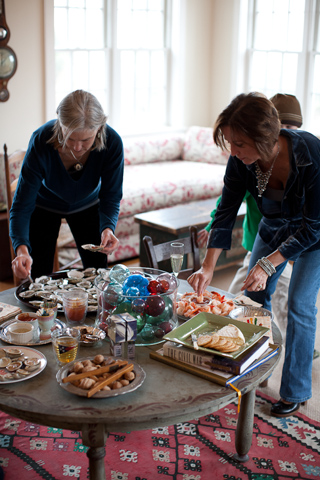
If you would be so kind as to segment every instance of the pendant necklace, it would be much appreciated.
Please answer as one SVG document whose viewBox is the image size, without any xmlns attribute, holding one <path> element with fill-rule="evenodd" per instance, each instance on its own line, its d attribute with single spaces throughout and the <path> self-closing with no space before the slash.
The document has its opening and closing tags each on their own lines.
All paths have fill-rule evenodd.
<svg viewBox="0 0 320 480">
<path fill-rule="evenodd" d="M 265 191 L 271 175 L 274 164 L 279 154 L 280 148 L 279 142 L 278 144 L 278 150 L 270 167 L 266 172 L 262 172 L 259 165 L 258 161 L 256 161 L 255 166 L 257 181 L 258 196 L 261 197 L 264 192 Z"/>
<path fill-rule="evenodd" d="M 72 156 L 76 161 L 77 163 L 73 165 L 73 167 L 76 171 L 80 171 L 82 170 L 84 166 L 83 163 L 79 162 L 81 161 L 77 159 L 74 154 L 72 150 L 70 148 L 70 152 Z M 83 154 L 82 156 L 79 158 L 82 158 Z"/>
</svg>

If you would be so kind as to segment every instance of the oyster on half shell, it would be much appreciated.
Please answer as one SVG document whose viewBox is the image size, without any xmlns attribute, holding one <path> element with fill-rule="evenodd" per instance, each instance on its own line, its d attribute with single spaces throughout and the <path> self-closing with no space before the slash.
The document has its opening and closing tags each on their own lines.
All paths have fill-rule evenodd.
<svg viewBox="0 0 320 480">
<path fill-rule="evenodd" d="M 105 248 L 102 246 L 91 244 L 85 244 L 80 246 L 86 250 L 88 250 L 92 252 L 98 252 L 103 250 Z"/>
</svg>

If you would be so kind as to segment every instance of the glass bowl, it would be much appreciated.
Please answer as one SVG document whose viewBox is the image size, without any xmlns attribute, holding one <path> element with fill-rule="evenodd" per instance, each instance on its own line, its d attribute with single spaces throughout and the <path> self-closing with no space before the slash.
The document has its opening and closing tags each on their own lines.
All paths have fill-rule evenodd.
<svg viewBox="0 0 320 480">
<path fill-rule="evenodd" d="M 273 313 L 265 308 L 252 306 L 242 306 L 234 309 L 229 312 L 229 317 L 236 320 L 241 320 L 247 317 L 253 318 L 256 317 L 261 317 L 266 316 L 270 317 L 271 321 L 273 321 L 274 317 Z"/>
<path fill-rule="evenodd" d="M 158 269 L 143 267 L 127 267 L 123 265 L 117 265 L 95 278 L 95 286 L 97 293 L 98 303 L 97 316 L 95 326 L 103 330 L 107 333 L 108 329 L 108 319 L 111 314 L 120 314 L 126 312 L 137 319 L 137 337 L 136 346 L 150 345 L 163 342 L 163 336 L 178 326 L 178 320 L 176 310 L 176 298 L 179 281 L 171 274 Z"/>
</svg>

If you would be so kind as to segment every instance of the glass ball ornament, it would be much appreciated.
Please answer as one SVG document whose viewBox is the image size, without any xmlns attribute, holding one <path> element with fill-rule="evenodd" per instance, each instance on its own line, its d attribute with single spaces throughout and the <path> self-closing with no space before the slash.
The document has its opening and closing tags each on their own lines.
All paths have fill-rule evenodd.
<svg viewBox="0 0 320 480">
<path fill-rule="evenodd" d="M 110 280 L 113 280 L 119 283 L 119 284 L 123 284 L 126 278 L 130 276 L 130 272 L 129 268 L 124 265 L 118 264 L 113 267 L 110 271 L 109 276 Z"/>
<path fill-rule="evenodd" d="M 167 272 L 164 272 L 157 277 L 156 280 L 161 283 L 162 280 L 165 280 L 169 285 L 169 289 L 168 287 L 167 293 L 173 293 L 178 287 L 178 281 L 176 277 Z"/>
<path fill-rule="evenodd" d="M 173 301 L 170 297 L 166 296 L 165 297 L 161 297 L 163 298 L 165 303 L 165 307 L 164 309 L 159 315 L 155 316 L 151 316 L 147 314 L 147 323 L 149 323 L 153 325 L 157 325 L 164 322 L 165 321 L 170 321 L 174 314 L 174 308 Z"/>
<path fill-rule="evenodd" d="M 155 280 L 150 280 L 150 281 L 147 286 L 147 288 L 150 293 L 150 294 L 155 295 L 161 293 L 162 289 L 161 283 L 159 281 Z"/>
<path fill-rule="evenodd" d="M 124 292 L 129 300 L 131 300 L 131 297 L 138 297 L 140 294 L 140 292 L 138 288 L 133 286 L 131 287 L 130 287 Z"/>
<path fill-rule="evenodd" d="M 132 311 L 136 313 L 143 314 L 145 309 L 145 300 L 141 298 L 137 298 L 131 301 L 131 307 Z"/>
<path fill-rule="evenodd" d="M 160 315 L 165 309 L 165 302 L 163 298 L 161 296 L 157 295 L 150 295 L 147 299 L 145 303 L 145 312 L 150 316 L 155 317 Z"/>
<path fill-rule="evenodd" d="M 115 284 L 110 284 L 106 286 L 102 293 L 102 301 L 114 306 L 115 306 L 122 301 L 122 297 L 121 299 L 123 293 L 121 285 L 117 283 L 113 283 Z"/>
<path fill-rule="evenodd" d="M 143 329 L 141 330 L 140 335 L 143 341 L 148 342 L 152 342 L 154 338 L 155 334 L 155 331 L 153 326 L 149 325 L 145 325 Z"/>
</svg>

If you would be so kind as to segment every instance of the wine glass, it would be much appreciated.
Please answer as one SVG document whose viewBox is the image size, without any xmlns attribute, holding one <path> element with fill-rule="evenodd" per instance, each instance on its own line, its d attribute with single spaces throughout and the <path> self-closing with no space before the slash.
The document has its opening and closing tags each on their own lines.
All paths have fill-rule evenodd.
<svg viewBox="0 0 320 480">
<path fill-rule="evenodd" d="M 173 273 L 177 278 L 181 269 L 183 261 L 184 253 L 184 244 L 179 242 L 174 242 L 170 244 L 171 250 L 171 256 L 170 254 L 171 264 Z"/>
</svg>

